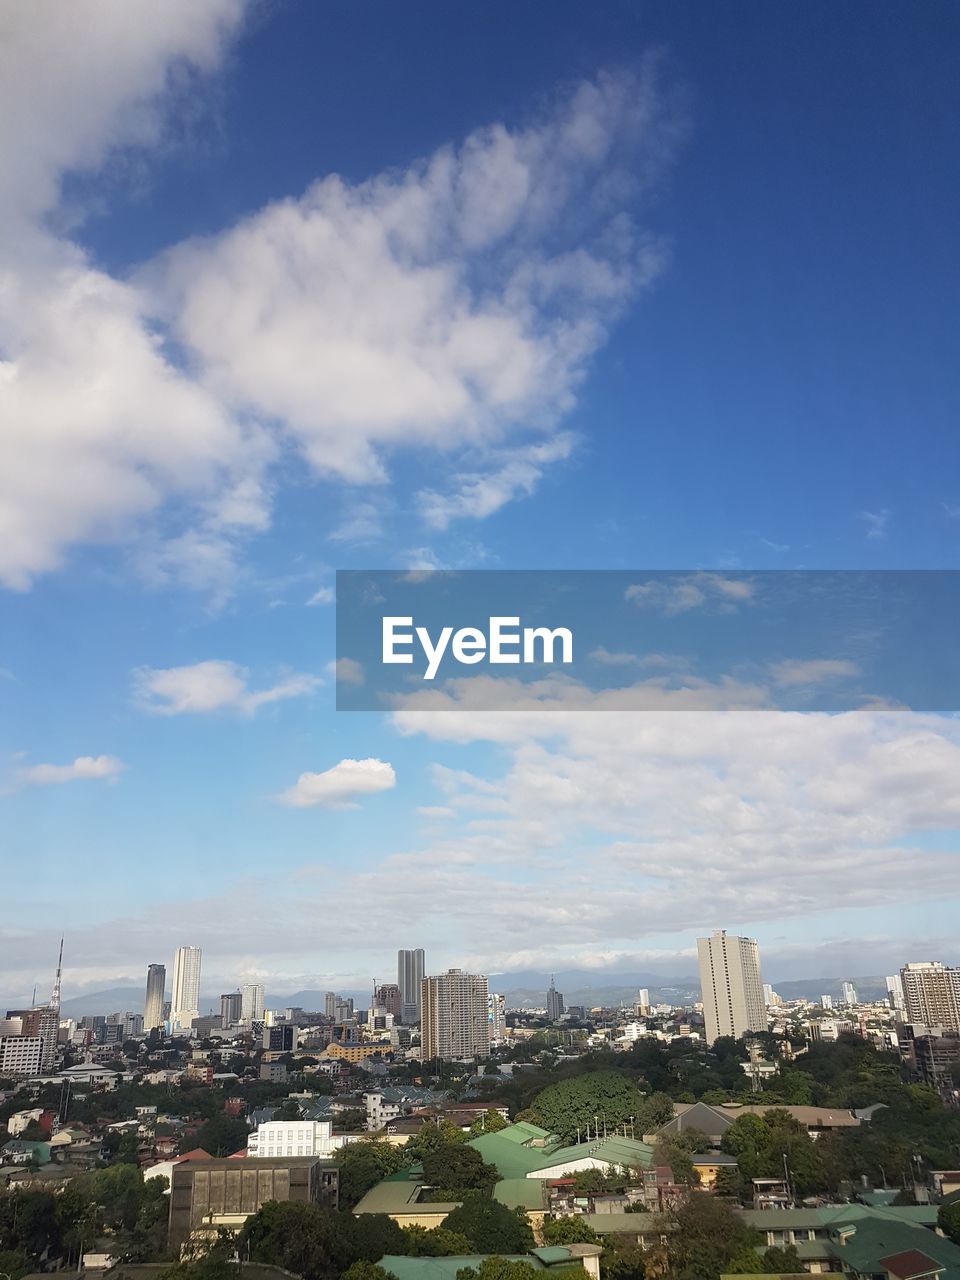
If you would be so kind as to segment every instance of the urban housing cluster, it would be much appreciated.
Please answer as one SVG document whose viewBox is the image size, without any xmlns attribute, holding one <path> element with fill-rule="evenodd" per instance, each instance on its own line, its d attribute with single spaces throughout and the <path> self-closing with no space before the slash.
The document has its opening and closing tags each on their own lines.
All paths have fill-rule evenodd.
<svg viewBox="0 0 960 1280">
<path fill-rule="evenodd" d="M 707 1280 L 721 1274 L 831 1272 L 893 1280 L 960 1279 L 960 966 L 909 961 L 878 990 L 859 994 L 850 980 L 815 998 L 783 998 L 763 980 L 758 942 L 719 930 L 697 940 L 700 998 L 671 1002 L 655 989 L 639 989 L 630 1006 L 568 1005 L 552 978 L 541 1002 L 518 1007 L 480 975 L 453 968 L 430 975 L 422 948 L 398 951 L 396 981 L 374 983 L 367 1008 L 332 990 L 317 1009 L 267 1008 L 264 983 L 246 981 L 211 1004 L 201 993 L 201 947 L 177 948 L 168 985 L 165 964 L 148 965 L 143 1010 L 61 1017 L 62 946 L 51 998 L 0 1019 L 0 1265 L 6 1276 L 71 1267 L 133 1280 L 137 1268 L 165 1260 L 188 1268 L 219 1248 L 223 1267 L 254 1258 L 266 1266 L 289 1263 L 283 1247 L 250 1230 L 272 1204 L 290 1205 L 371 1231 L 376 1223 L 392 1223 L 377 1258 L 358 1253 L 353 1275 L 456 1276 L 500 1253 L 532 1271 L 612 1277 L 690 1275 L 673 1255 L 705 1206 L 726 1216 L 705 1233 L 716 1243 L 725 1230 L 746 1232 L 729 1258 L 697 1263 Z M 26 1248 L 4 1204 L 23 1196 L 54 1196 L 122 1165 L 152 1206 L 153 1229 L 137 1243 L 95 1207 L 87 1241 Z M 308 1280 L 351 1273 L 316 1267 Z"/>
</svg>

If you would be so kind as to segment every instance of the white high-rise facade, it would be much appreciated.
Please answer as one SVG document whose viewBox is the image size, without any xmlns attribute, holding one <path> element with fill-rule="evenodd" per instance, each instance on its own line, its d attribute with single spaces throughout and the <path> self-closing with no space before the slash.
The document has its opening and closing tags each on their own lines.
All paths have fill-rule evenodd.
<svg viewBox="0 0 960 1280">
<path fill-rule="evenodd" d="M 451 969 L 447 973 L 424 978 L 422 986 L 421 1057 L 423 1061 L 463 1059 L 489 1056 L 488 987 L 486 976 L 467 974 L 458 969 Z"/>
<path fill-rule="evenodd" d="M 199 1002 L 201 963 L 201 948 L 192 946 L 178 948 L 174 957 L 170 1022 L 172 1032 L 191 1029 L 193 1019 L 199 1017 Z"/>
<path fill-rule="evenodd" d="M 858 997 L 855 986 L 849 981 L 842 982 L 842 1003 L 846 1006 L 850 1007 L 855 1006 L 858 1002 Z"/>
<path fill-rule="evenodd" d="M 397 980 L 401 995 L 401 1016 L 404 1023 L 410 1025 L 421 1021 L 421 990 L 425 972 L 424 950 L 419 948 L 411 950 L 399 950 Z"/>
<path fill-rule="evenodd" d="M 894 1011 L 901 1013 L 905 1012 L 905 999 L 903 983 L 900 975 L 896 974 L 885 978 L 889 1002 Z"/>
<path fill-rule="evenodd" d="M 768 1026 L 760 966 L 759 948 L 756 939 L 728 936 L 725 930 L 717 930 L 708 938 L 697 938 L 699 969 L 704 1012 L 706 1042 L 710 1045 L 723 1035 L 738 1038 L 750 1032 L 766 1031 Z"/>
<path fill-rule="evenodd" d="M 488 1020 L 489 1040 L 491 1045 L 500 1044 L 506 1037 L 506 1024 L 504 995 L 497 993 L 489 993 L 488 998 Z"/>
<path fill-rule="evenodd" d="M 939 962 L 908 963 L 900 970 L 907 1021 L 932 1027 L 941 1026 L 948 1030 L 960 1031 L 960 966 L 946 966 Z"/>
<path fill-rule="evenodd" d="M 241 1022 L 248 1026 L 252 1021 L 263 1020 L 264 1016 L 264 985 L 260 983 L 248 983 L 241 986 L 241 1013 L 240 1018 Z"/>
</svg>

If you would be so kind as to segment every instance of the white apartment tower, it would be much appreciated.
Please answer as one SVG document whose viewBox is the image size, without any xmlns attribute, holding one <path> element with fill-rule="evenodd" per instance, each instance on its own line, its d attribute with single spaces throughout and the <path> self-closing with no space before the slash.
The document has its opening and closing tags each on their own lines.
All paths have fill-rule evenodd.
<svg viewBox="0 0 960 1280">
<path fill-rule="evenodd" d="M 201 948 L 192 946 L 185 946 L 177 949 L 174 957 L 170 1022 L 172 1033 L 181 1030 L 190 1031 L 193 1019 L 199 1017 L 199 1003 L 201 960 Z"/>
<path fill-rule="evenodd" d="M 423 1061 L 465 1059 L 489 1056 L 489 1026 L 488 985 L 486 976 L 467 974 L 458 969 L 451 969 L 447 973 L 424 978 L 421 990 L 422 1017 L 421 1024 L 421 1056 Z"/>
<path fill-rule="evenodd" d="M 942 1026 L 947 1030 L 960 1031 L 960 966 L 946 966 L 939 962 L 908 963 L 900 972 L 907 1021 L 928 1026 Z"/>
<path fill-rule="evenodd" d="M 264 992 L 264 985 L 260 983 L 248 983 L 241 986 L 241 1008 L 240 1021 L 248 1027 L 252 1021 L 263 1020 L 265 999 Z"/>
<path fill-rule="evenodd" d="M 488 998 L 488 1019 L 489 1039 L 490 1045 L 497 1045 L 506 1039 L 506 1023 L 504 995 L 497 993 L 489 993 Z"/>
<path fill-rule="evenodd" d="M 710 1045 L 723 1035 L 738 1038 L 749 1032 L 766 1031 L 768 1026 L 760 966 L 759 948 L 756 939 L 728 936 L 725 930 L 717 930 L 708 938 L 697 938 L 699 970 L 703 1001 L 706 1041 Z"/>
</svg>

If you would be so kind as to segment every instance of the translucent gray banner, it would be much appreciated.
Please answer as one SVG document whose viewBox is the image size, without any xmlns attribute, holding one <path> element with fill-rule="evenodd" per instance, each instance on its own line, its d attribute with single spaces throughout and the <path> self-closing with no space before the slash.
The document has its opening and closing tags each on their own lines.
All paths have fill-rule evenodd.
<svg viewBox="0 0 960 1280">
<path fill-rule="evenodd" d="M 960 571 L 431 571 L 351 570 L 337 572 L 337 708 L 346 711 L 663 710 L 771 709 L 832 712 L 879 706 L 951 713 L 960 707 L 960 664 L 957 641 L 960 618 Z"/>
</svg>

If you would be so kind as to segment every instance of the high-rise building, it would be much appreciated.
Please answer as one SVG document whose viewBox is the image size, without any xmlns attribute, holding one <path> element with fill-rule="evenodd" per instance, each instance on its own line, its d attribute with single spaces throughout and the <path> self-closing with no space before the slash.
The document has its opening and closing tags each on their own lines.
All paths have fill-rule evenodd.
<svg viewBox="0 0 960 1280">
<path fill-rule="evenodd" d="M 488 998 L 488 1021 L 489 1041 L 491 1045 L 500 1044 L 506 1037 L 506 1024 L 504 995 L 497 993 L 489 993 Z"/>
<path fill-rule="evenodd" d="M 486 976 L 467 974 L 458 969 L 451 969 L 447 973 L 423 978 L 421 989 L 421 1056 L 424 1061 L 436 1059 L 451 1060 L 489 1056 L 488 987 Z"/>
<path fill-rule="evenodd" d="M 738 1038 L 750 1032 L 766 1031 L 768 1025 L 764 1001 L 758 945 L 756 939 L 728 936 L 725 930 L 717 930 L 708 938 L 697 938 L 699 970 L 703 1002 L 706 1041 L 710 1045 L 723 1035 Z"/>
<path fill-rule="evenodd" d="M 558 1020 L 563 1016 L 565 1007 L 562 994 L 556 990 L 554 978 L 551 976 L 551 982 L 546 997 L 546 1014 L 548 1021 L 553 1022 Z"/>
<path fill-rule="evenodd" d="M 642 988 L 638 990 L 634 1005 L 634 1011 L 636 1015 L 641 1017 L 649 1015 L 650 1011 L 650 1000 L 649 989 Z"/>
<path fill-rule="evenodd" d="M 770 984 L 763 984 L 763 994 L 766 1007 L 774 1007 L 779 1006 L 782 1002 L 779 996 Z"/>
<path fill-rule="evenodd" d="M 336 993 L 327 991 L 324 997 L 324 1016 L 333 1019 L 336 1015 L 336 1006 L 339 998 Z"/>
<path fill-rule="evenodd" d="M 849 981 L 842 982 L 841 995 L 841 1000 L 842 1004 L 849 1007 L 854 1006 L 858 1003 L 858 998 L 855 986 Z"/>
<path fill-rule="evenodd" d="M 242 1001 L 242 993 L 238 990 L 234 992 L 221 994 L 220 999 L 220 1017 L 222 1029 L 228 1029 L 241 1021 Z"/>
<path fill-rule="evenodd" d="M 199 1003 L 201 960 L 201 948 L 193 946 L 185 946 L 177 949 L 174 960 L 173 971 L 173 983 L 170 1022 L 172 1031 L 191 1031 L 193 1018 L 199 1017 Z"/>
<path fill-rule="evenodd" d="M 163 1025 L 163 1009 L 165 992 L 166 970 L 163 964 L 150 964 L 147 971 L 146 988 L 143 1020 L 144 1028 L 147 1032 Z"/>
<path fill-rule="evenodd" d="M 891 1007 L 896 1012 L 903 1014 L 906 1008 L 903 983 L 900 974 L 885 977 L 886 987 L 888 994 L 888 1001 Z"/>
<path fill-rule="evenodd" d="M 422 1013 L 421 995 L 425 969 L 424 949 L 398 950 L 398 972 L 397 981 L 401 994 L 401 1016 L 404 1023 L 411 1024 L 420 1022 Z"/>
<path fill-rule="evenodd" d="M 960 1031 L 960 966 L 946 966 L 939 962 L 921 962 L 906 964 L 900 971 L 907 1021 L 929 1027 L 942 1026 L 945 1030 Z"/>
<path fill-rule="evenodd" d="M 264 985 L 260 983 L 246 983 L 241 988 L 241 1014 L 240 1019 L 243 1024 L 249 1026 L 252 1022 L 264 1019 Z"/>
<path fill-rule="evenodd" d="M 823 994 L 820 998 L 820 1005 L 825 1010 L 833 1010 L 833 998 L 828 994 Z"/>
<path fill-rule="evenodd" d="M 399 984 L 387 983 L 375 987 L 374 996 L 374 1004 L 375 1008 L 393 1016 L 398 1021 L 402 1019 L 402 994 Z"/>
</svg>

